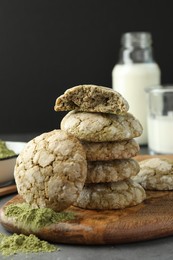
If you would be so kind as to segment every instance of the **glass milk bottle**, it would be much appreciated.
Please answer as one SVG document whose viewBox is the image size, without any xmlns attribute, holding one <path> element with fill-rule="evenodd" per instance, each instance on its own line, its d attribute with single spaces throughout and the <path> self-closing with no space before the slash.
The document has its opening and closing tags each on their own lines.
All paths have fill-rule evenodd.
<svg viewBox="0 0 173 260">
<path fill-rule="evenodd" d="M 112 72 L 112 88 L 122 94 L 124 98 L 128 101 L 130 107 L 129 112 L 131 113 L 139 120 L 143 127 L 143 134 L 139 137 L 135 140 L 141 145 L 146 145 L 148 140 L 147 133 L 147 109 L 145 89 L 151 86 L 160 84 L 160 70 L 158 64 L 154 61 L 152 53 L 152 37 L 150 33 L 144 32 L 130 32 L 122 35 L 121 42 L 120 58 L 118 64 L 115 65 Z"/>
</svg>

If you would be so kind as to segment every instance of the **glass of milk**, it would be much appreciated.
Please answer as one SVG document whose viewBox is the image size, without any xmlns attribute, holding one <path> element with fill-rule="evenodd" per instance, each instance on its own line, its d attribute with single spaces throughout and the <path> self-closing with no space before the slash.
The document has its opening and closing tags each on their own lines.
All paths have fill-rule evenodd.
<svg viewBox="0 0 173 260">
<path fill-rule="evenodd" d="M 147 89 L 148 111 L 147 119 L 148 123 L 148 143 L 150 154 L 173 154 L 173 85 L 171 86 L 160 87 L 160 86 Z"/>
</svg>

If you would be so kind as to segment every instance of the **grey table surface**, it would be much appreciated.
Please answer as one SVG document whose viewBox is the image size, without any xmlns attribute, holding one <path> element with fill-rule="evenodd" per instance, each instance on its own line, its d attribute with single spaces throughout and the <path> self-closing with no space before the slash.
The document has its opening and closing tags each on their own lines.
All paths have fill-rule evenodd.
<svg viewBox="0 0 173 260">
<path fill-rule="evenodd" d="M 167 260 L 173 260 L 173 236 L 163 238 L 147 241 L 133 243 L 129 244 L 109 245 L 90 246 L 80 245 L 70 245 L 60 244 L 56 245 L 61 249 L 58 251 L 50 253 L 26 254 L 19 254 L 7 257 L 3 257 L 0 253 L 0 259 L 14 259 L 22 260 L 27 259 L 58 260 L 93 260 L 97 259 L 102 260 L 144 260 L 148 259 Z M 0 139 L 14 141 L 28 141 L 32 138 L 36 136 L 36 134 L 24 134 L 19 135 L 0 135 Z M 14 196 L 15 194 L 6 196 L 0 197 L 0 207 Z M 0 223 L 0 233 L 11 234 L 5 230 Z M 147 147 L 141 147 L 141 153 L 147 153 L 148 151 Z"/>
</svg>

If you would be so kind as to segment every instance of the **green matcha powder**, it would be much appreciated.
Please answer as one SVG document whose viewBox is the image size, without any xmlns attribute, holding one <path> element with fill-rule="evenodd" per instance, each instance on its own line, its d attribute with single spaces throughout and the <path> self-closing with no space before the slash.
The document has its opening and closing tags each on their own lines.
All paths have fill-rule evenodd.
<svg viewBox="0 0 173 260">
<path fill-rule="evenodd" d="M 0 159 L 2 159 L 10 157 L 17 155 L 16 154 L 13 150 L 8 149 L 5 142 L 1 140 L 0 141 Z"/>
<path fill-rule="evenodd" d="M 15 218 L 15 221 L 20 224 L 21 224 L 26 228 L 32 229 L 34 231 L 38 230 L 38 229 L 54 223 L 57 223 L 61 221 L 73 220 L 74 218 L 74 213 L 70 212 L 56 212 L 49 208 L 31 208 L 30 204 L 24 203 L 20 203 L 22 204 L 11 204 L 5 208 L 5 216 Z"/>
<path fill-rule="evenodd" d="M 18 235 L 19 234 L 14 234 L 10 236 L 6 236 L 6 235 L 0 233 L 0 253 L 1 251 L 2 255 L 7 256 L 19 253 L 29 253 L 48 252 L 52 252 L 58 250 L 59 250 L 56 246 L 52 245 L 45 241 L 43 241 L 36 237 L 35 235 L 31 234 L 28 236 L 22 234 Z"/>
<path fill-rule="evenodd" d="M 63 221 L 73 220 L 75 217 L 72 212 L 60 212 L 58 213 L 49 208 L 40 208 L 34 209 L 27 203 L 16 204 L 17 205 L 9 204 L 5 209 L 5 215 L 10 218 L 14 218 L 17 224 L 22 225 L 25 229 L 32 230 L 32 232 L 36 231 L 40 228 L 56 223 Z M 0 233 L 0 252 L 4 255 L 10 255 L 23 252 L 23 253 L 34 252 L 51 252 L 59 249 L 53 245 L 52 245 L 45 241 L 42 241 L 34 235 L 32 234 L 28 236 L 21 234 L 20 235 L 14 234 L 10 236 L 5 235 Z"/>
</svg>

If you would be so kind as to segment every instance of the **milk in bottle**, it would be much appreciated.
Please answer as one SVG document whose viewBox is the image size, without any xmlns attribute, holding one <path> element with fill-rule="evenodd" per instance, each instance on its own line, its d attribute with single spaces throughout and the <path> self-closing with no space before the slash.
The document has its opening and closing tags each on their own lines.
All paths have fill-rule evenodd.
<svg viewBox="0 0 173 260">
<path fill-rule="evenodd" d="M 152 53 L 152 48 L 151 46 L 152 42 L 152 38 L 150 33 L 140 32 L 124 33 L 121 40 L 122 46 L 120 53 L 120 58 L 119 63 L 114 66 L 112 73 L 112 83 L 113 89 L 117 91 L 123 95 L 129 103 L 130 107 L 129 112 L 131 113 L 139 120 L 143 127 L 143 133 L 140 137 L 136 138 L 137 142 L 142 145 L 147 144 L 148 139 L 147 134 L 147 103 L 145 90 L 147 86 L 148 87 L 156 85 L 160 85 L 160 70 L 158 64 L 154 61 Z"/>
</svg>

